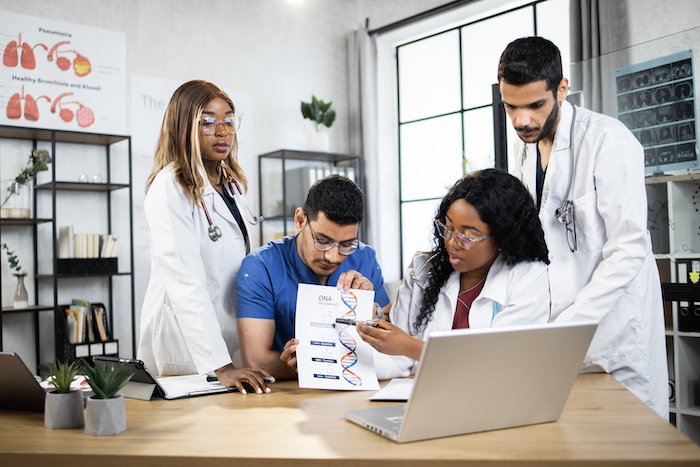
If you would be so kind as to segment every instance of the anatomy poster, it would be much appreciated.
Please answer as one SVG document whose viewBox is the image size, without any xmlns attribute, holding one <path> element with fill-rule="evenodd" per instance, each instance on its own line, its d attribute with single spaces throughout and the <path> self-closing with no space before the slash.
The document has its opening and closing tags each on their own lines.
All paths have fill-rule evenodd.
<svg viewBox="0 0 700 467">
<path fill-rule="evenodd" d="M 107 134 L 126 134 L 126 35 L 122 33 L 42 18 L 5 12 L 0 12 L 0 46 L 4 52 L 0 73 L 0 124 L 16 126 Z"/>
<path fill-rule="evenodd" d="M 301 388 L 344 390 L 378 390 L 379 386 L 375 370 L 371 346 L 362 340 L 357 333 L 355 326 L 335 323 L 337 318 L 360 320 L 372 319 L 374 296 L 374 292 L 352 289 L 348 292 L 340 291 L 334 287 L 305 284 L 299 284 L 298 288 L 295 327 L 295 336 L 300 342 L 296 351 L 299 384 Z"/>
</svg>

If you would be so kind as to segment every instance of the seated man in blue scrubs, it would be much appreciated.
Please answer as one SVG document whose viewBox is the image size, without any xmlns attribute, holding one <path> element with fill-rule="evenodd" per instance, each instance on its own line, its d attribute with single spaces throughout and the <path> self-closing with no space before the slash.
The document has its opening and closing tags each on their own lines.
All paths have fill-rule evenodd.
<svg viewBox="0 0 700 467">
<path fill-rule="evenodd" d="M 271 242 L 248 255 L 243 261 L 237 279 L 237 322 L 242 361 L 245 367 L 264 368 L 278 380 L 296 378 L 294 327 L 298 283 L 327 285 L 347 289 L 375 290 L 375 300 L 386 314 L 391 306 L 374 250 L 357 239 L 358 227 L 363 218 L 364 195 L 359 187 L 348 178 L 333 174 L 316 182 L 310 189 L 303 208 L 297 208 L 294 215 L 296 234 Z"/>
</svg>

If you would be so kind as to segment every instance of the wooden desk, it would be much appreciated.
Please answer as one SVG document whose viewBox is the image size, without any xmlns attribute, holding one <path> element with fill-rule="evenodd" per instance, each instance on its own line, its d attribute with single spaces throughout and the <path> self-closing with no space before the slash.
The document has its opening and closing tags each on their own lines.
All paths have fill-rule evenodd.
<svg viewBox="0 0 700 467">
<path fill-rule="evenodd" d="M 0 463 L 3 467 L 48 465 L 55 466 L 185 466 L 259 465 L 278 466 L 341 465 L 345 466 L 434 465 L 476 464 L 534 466 L 563 464 L 590 465 L 700 465 L 700 448 L 662 419 L 610 376 L 603 374 L 580 374 L 560 420 L 552 423 L 403 444 L 394 443 L 344 419 L 343 410 L 378 405 L 367 401 L 368 392 L 339 392 L 299 389 L 296 382 L 275 383 L 271 394 L 242 396 L 236 393 L 170 401 L 149 402 L 126 399 L 128 430 L 116 436 L 96 437 L 85 435 L 83 429 L 51 430 L 43 427 L 43 415 L 16 411 L 0 411 Z"/>
</svg>

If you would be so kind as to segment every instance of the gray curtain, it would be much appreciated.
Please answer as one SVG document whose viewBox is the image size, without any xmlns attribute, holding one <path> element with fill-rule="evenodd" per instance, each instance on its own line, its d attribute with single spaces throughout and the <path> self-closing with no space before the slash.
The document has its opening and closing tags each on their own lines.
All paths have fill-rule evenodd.
<svg viewBox="0 0 700 467">
<path fill-rule="evenodd" d="M 601 21 L 599 0 L 570 0 L 570 33 L 572 66 L 571 64 L 572 91 L 583 91 L 582 105 L 596 112 L 603 112 L 601 60 Z"/>
<path fill-rule="evenodd" d="M 365 222 L 367 237 L 363 241 L 369 244 L 375 243 L 379 237 L 379 226 L 376 220 L 380 218 L 378 210 L 380 205 L 378 188 L 379 180 L 378 170 L 377 113 L 376 65 L 376 47 L 374 41 L 368 34 L 366 28 L 361 28 L 348 34 L 348 61 L 349 143 L 350 153 L 363 155 L 364 173 L 364 186 L 366 213 Z"/>
</svg>

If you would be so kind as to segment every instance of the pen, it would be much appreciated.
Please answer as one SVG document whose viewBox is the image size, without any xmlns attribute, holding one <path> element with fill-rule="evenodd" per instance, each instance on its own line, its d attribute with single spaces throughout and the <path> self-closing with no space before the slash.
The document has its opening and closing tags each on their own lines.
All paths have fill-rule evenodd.
<svg viewBox="0 0 700 467">
<path fill-rule="evenodd" d="M 372 327 L 377 328 L 381 327 L 376 323 L 375 322 L 363 321 L 357 321 L 353 319 L 338 318 L 334 321 L 339 324 L 352 325 L 354 326 L 358 322 L 366 325 Z"/>
<path fill-rule="evenodd" d="M 207 376 L 207 382 L 218 382 L 218 378 L 215 376 Z M 267 382 L 275 382 L 275 379 L 272 377 L 263 376 L 263 380 Z"/>
</svg>

